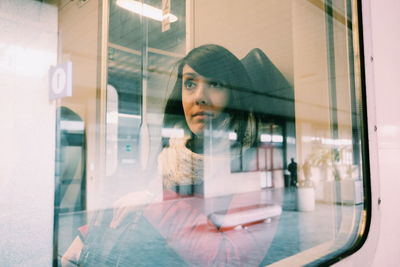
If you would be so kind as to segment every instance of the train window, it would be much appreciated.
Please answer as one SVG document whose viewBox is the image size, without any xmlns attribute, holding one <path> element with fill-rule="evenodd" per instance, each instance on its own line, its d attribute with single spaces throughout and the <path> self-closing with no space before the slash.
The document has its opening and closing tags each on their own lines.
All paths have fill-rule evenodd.
<svg viewBox="0 0 400 267">
<path fill-rule="evenodd" d="M 79 164 L 63 166 L 66 146 L 58 142 L 58 166 L 77 176 L 79 166 L 79 183 L 56 183 L 56 265 L 71 266 L 114 265 L 118 266 L 155 265 L 225 265 L 274 266 L 315 265 L 334 259 L 355 248 L 364 235 L 368 218 L 363 131 L 363 112 L 358 17 L 359 7 L 356 0 L 298 0 L 294 1 L 216 0 L 110 0 L 106 1 L 68 2 L 59 9 L 60 51 L 59 57 L 71 61 L 74 69 L 72 97 L 60 100 L 59 125 L 66 122 L 65 114 L 72 114 L 81 127 L 77 133 L 71 133 L 59 126 L 61 139 L 79 135 Z M 66 210 L 60 203 L 70 203 Z"/>
</svg>

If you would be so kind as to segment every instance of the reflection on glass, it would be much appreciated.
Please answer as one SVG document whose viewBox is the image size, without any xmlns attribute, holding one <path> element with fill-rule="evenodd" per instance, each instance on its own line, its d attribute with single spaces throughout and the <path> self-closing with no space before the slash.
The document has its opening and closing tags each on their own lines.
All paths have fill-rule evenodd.
<svg viewBox="0 0 400 267">
<path fill-rule="evenodd" d="M 80 214 L 86 209 L 86 187 L 85 164 L 86 153 L 85 134 L 85 126 L 80 116 L 70 109 L 66 107 L 60 107 L 57 111 L 57 129 L 58 138 L 56 158 L 56 182 L 55 203 L 57 225 L 61 226 L 55 229 L 56 238 L 64 241 L 56 247 L 58 254 L 63 254 L 74 237 L 68 236 L 63 240 L 65 236 L 65 229 L 61 225 L 67 225 L 75 228 L 80 226 L 85 223 L 80 216 L 70 216 L 71 213 Z"/>
<path fill-rule="evenodd" d="M 64 264 L 89 266 L 106 265 L 132 266 L 141 265 L 201 266 L 216 265 L 230 266 L 242 265 L 257 266 L 270 264 L 291 257 L 300 265 L 328 258 L 351 247 L 357 240 L 364 210 L 359 105 L 360 88 L 354 75 L 359 58 L 352 57 L 356 48 L 351 39 L 357 28 L 351 28 L 355 6 L 349 1 L 324 1 L 325 9 L 311 1 L 293 1 L 261 2 L 256 6 L 249 6 L 245 0 L 234 5 L 229 1 L 171 1 L 171 14 L 177 17 L 170 30 L 163 32 L 160 21 L 143 12 L 150 7 L 161 13 L 163 1 L 111 1 L 109 5 L 109 30 L 107 68 L 107 98 L 105 110 L 99 108 L 99 118 L 106 114 L 106 150 L 98 149 L 98 153 L 106 153 L 104 162 L 100 162 L 99 173 L 89 191 L 101 208 L 69 215 L 81 223 L 66 224 L 68 238 L 60 239 Z M 143 165 L 143 127 L 146 127 L 148 161 Z M 121 2 L 141 5 L 141 11 L 121 8 Z M 305 250 L 318 253 L 311 259 L 300 256 Z M 234 20 L 228 18 L 247 18 Z"/>
<path fill-rule="evenodd" d="M 85 153 L 85 138 L 84 123 L 76 113 L 66 107 L 62 107 L 58 109 L 59 119 L 60 142 L 59 153 L 59 167 L 60 185 L 61 189 L 59 198 L 60 202 L 59 210 L 63 212 L 72 211 L 77 211 L 85 209 L 85 201 L 83 198 L 85 194 L 82 190 L 84 190 L 84 185 L 85 181 L 84 177 Z"/>
</svg>

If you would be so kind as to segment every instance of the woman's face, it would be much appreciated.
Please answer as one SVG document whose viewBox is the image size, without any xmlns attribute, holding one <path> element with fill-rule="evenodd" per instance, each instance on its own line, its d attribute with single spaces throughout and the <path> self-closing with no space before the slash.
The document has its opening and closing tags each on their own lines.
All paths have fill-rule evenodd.
<svg viewBox="0 0 400 267">
<path fill-rule="evenodd" d="M 190 130 L 195 134 L 201 136 L 207 125 L 214 121 L 215 122 L 222 117 L 222 113 L 227 105 L 229 100 L 229 91 L 219 82 L 210 80 L 199 74 L 188 65 L 187 64 L 183 66 L 182 77 L 182 101 L 185 118 Z"/>
</svg>

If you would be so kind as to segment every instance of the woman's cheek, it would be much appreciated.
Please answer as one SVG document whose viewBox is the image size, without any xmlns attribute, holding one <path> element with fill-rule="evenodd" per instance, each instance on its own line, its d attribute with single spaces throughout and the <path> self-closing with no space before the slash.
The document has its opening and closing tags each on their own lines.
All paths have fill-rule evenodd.
<svg viewBox="0 0 400 267">
<path fill-rule="evenodd" d="M 214 95 L 214 108 L 217 114 L 220 115 L 225 109 L 228 105 L 229 103 L 229 97 L 227 89 L 223 90 L 222 90 Z"/>
</svg>

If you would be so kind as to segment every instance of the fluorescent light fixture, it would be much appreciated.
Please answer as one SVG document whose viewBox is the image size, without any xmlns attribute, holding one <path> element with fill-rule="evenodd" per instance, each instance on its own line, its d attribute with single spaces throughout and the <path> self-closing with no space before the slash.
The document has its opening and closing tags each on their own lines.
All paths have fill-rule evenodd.
<svg viewBox="0 0 400 267">
<path fill-rule="evenodd" d="M 163 14 L 162 10 L 146 4 L 142 4 L 141 2 L 132 0 L 117 0 L 117 5 L 132 12 L 158 21 L 162 21 L 163 19 Z M 175 22 L 179 19 L 176 16 L 171 13 L 165 15 L 169 17 L 169 19 L 170 23 Z"/>
</svg>

